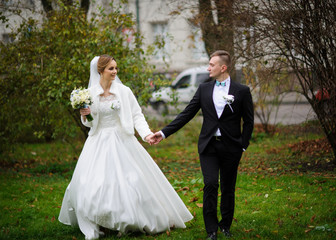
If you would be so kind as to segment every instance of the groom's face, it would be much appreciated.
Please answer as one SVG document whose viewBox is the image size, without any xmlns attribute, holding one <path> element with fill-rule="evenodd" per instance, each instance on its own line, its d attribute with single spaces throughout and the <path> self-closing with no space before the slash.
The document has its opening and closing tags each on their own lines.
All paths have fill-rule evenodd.
<svg viewBox="0 0 336 240">
<path fill-rule="evenodd" d="M 207 70 L 209 71 L 209 76 L 212 78 L 216 79 L 220 77 L 225 71 L 227 68 L 225 64 L 222 61 L 219 56 L 214 56 L 210 59 L 209 64 L 209 66 Z"/>
</svg>

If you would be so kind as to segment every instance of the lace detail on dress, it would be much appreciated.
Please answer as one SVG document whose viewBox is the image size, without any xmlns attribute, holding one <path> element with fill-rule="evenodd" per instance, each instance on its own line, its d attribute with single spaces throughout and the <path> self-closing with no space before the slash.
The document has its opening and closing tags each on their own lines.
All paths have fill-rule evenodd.
<svg viewBox="0 0 336 240">
<path fill-rule="evenodd" d="M 107 96 L 106 97 L 104 96 L 100 96 L 100 102 L 111 101 L 116 99 L 115 95 L 113 94 Z"/>
<path fill-rule="evenodd" d="M 120 122 L 118 114 L 118 110 L 112 108 L 112 104 L 118 101 L 115 95 L 110 95 L 108 96 L 100 96 L 99 99 L 99 105 L 98 109 L 100 116 L 98 126 L 98 128 L 102 129 L 103 128 L 110 128 L 121 127 Z"/>
</svg>

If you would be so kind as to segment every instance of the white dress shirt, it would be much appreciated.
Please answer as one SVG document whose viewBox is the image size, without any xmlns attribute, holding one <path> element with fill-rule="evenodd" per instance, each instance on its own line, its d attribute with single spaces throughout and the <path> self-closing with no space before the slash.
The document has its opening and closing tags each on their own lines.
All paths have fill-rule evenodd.
<svg viewBox="0 0 336 240">
<path fill-rule="evenodd" d="M 224 109 L 226 104 L 227 104 L 223 97 L 224 95 L 228 95 L 230 84 L 230 77 L 229 77 L 222 82 L 225 82 L 225 86 L 220 85 L 218 86 L 215 85 L 214 87 L 213 94 L 213 100 L 217 114 L 217 115 L 219 119 Z M 220 130 L 218 128 L 214 136 L 221 136 Z"/>
<path fill-rule="evenodd" d="M 225 86 L 220 85 L 218 86 L 215 85 L 214 87 L 213 94 L 213 100 L 214 104 L 217 114 L 217 115 L 219 119 L 227 103 L 224 99 L 223 97 L 224 95 L 228 95 L 229 90 L 231 81 L 230 77 L 229 77 L 222 82 L 225 82 Z M 214 136 L 221 136 L 221 133 L 219 128 L 218 128 Z M 165 138 L 165 137 L 164 133 L 160 130 L 159 132 L 160 132 L 163 138 L 164 140 Z M 245 152 L 246 149 L 241 149 Z"/>
<path fill-rule="evenodd" d="M 220 117 L 223 111 L 226 104 L 226 102 L 223 97 L 224 95 L 228 95 L 230 84 L 230 77 L 229 77 L 222 82 L 225 82 L 225 86 L 220 86 L 222 85 L 216 86 L 216 85 L 214 86 L 213 95 L 213 100 L 217 114 L 218 118 Z M 220 130 L 218 128 L 214 136 L 221 136 Z M 165 136 L 162 131 L 159 131 L 164 139 L 165 139 Z"/>
</svg>

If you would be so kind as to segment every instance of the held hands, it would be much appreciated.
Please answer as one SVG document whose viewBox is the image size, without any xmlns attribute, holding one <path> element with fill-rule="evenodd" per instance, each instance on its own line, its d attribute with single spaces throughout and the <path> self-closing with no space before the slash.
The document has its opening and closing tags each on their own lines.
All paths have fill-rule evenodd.
<svg viewBox="0 0 336 240">
<path fill-rule="evenodd" d="M 157 144 L 163 140 L 163 138 L 160 132 L 156 132 L 155 134 L 151 134 L 147 136 L 146 137 L 145 139 L 150 145 Z"/>
<path fill-rule="evenodd" d="M 153 136 L 155 140 L 154 144 L 156 144 L 160 143 L 163 139 L 163 137 L 160 132 L 156 132 Z"/>
</svg>

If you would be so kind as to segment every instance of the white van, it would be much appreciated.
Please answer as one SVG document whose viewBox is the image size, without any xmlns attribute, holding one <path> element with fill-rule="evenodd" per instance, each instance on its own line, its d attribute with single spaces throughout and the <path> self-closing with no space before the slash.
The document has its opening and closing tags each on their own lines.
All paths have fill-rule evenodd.
<svg viewBox="0 0 336 240">
<path fill-rule="evenodd" d="M 207 70 L 207 66 L 198 67 L 192 68 L 185 70 L 179 74 L 169 87 L 162 88 L 157 91 L 153 92 L 150 102 L 154 109 L 161 113 L 167 113 L 168 110 L 167 103 L 174 101 L 181 103 L 187 103 L 191 100 L 200 84 L 208 80 L 210 80 L 209 73 Z"/>
</svg>

